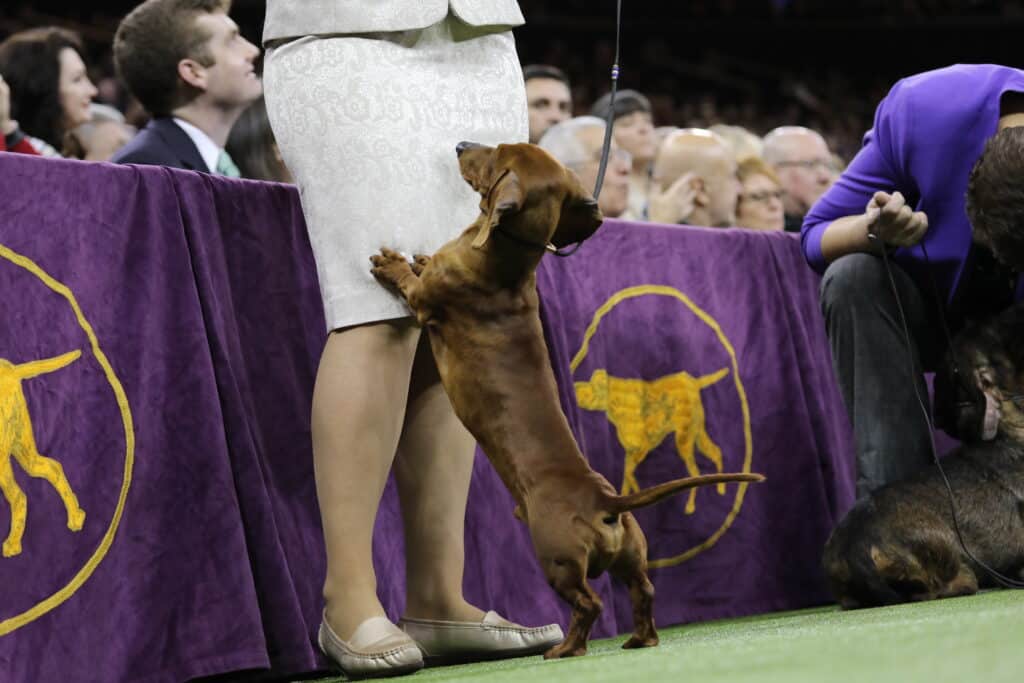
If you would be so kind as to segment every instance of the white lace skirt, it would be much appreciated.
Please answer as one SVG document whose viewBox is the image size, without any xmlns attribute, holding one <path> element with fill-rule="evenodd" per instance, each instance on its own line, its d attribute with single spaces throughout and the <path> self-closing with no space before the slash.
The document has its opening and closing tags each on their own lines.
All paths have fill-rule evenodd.
<svg viewBox="0 0 1024 683">
<path fill-rule="evenodd" d="M 462 140 L 491 144 L 526 141 L 528 132 L 525 90 L 511 32 L 482 34 L 451 16 L 428 29 L 374 35 L 305 37 L 268 50 L 265 61 L 264 78 L 267 109 L 280 151 L 297 184 L 316 262 L 329 330 L 410 315 L 404 303 L 371 276 L 369 256 L 385 246 L 410 254 L 433 252 L 464 229 L 478 214 L 479 197 L 460 176 L 454 147 Z"/>
</svg>

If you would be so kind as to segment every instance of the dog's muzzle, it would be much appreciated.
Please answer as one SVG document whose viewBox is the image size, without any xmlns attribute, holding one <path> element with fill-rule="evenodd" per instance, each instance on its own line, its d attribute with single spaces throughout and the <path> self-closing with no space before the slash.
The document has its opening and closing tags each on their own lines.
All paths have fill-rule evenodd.
<svg viewBox="0 0 1024 683">
<path fill-rule="evenodd" d="M 459 157 L 462 153 L 470 149 L 473 149 L 483 147 L 484 145 L 477 143 L 466 141 L 462 141 L 456 145 L 456 152 Z"/>
</svg>

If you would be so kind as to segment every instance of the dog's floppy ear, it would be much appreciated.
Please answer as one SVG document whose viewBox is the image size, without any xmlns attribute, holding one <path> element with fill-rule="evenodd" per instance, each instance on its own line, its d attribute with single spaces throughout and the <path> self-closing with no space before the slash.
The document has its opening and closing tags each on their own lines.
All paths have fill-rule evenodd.
<svg viewBox="0 0 1024 683">
<path fill-rule="evenodd" d="M 508 170 L 499 181 L 497 185 L 492 191 L 488 214 L 471 246 L 475 248 L 480 248 L 486 243 L 490 236 L 491 231 L 503 222 L 520 211 L 524 202 L 524 194 L 518 177 L 514 171 Z"/>
<path fill-rule="evenodd" d="M 600 227 L 604 218 L 597 201 L 587 194 L 568 198 L 563 206 L 559 223 L 551 239 L 552 244 L 559 248 L 587 239 Z"/>
</svg>

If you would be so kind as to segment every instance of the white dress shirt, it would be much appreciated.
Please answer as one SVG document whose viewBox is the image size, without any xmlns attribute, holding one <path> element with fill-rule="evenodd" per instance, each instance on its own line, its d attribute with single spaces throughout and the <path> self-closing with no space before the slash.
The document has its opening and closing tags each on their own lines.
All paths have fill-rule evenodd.
<svg viewBox="0 0 1024 683">
<path fill-rule="evenodd" d="M 222 150 L 211 138 L 200 129 L 194 125 L 180 118 L 173 117 L 173 121 L 181 128 L 183 129 L 197 147 L 199 153 L 211 174 L 217 173 L 218 160 Z"/>
</svg>

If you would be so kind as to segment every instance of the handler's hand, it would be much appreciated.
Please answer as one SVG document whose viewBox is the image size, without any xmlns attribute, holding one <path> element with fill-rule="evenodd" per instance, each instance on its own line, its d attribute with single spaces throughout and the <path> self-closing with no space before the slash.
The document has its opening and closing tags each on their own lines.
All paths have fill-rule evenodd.
<svg viewBox="0 0 1024 683">
<path fill-rule="evenodd" d="M 912 246 L 920 242 L 928 229 L 928 217 L 923 211 L 914 212 L 907 204 L 902 194 L 898 191 L 890 194 L 883 192 L 876 192 L 865 208 L 868 221 L 868 231 L 885 244 L 902 247 Z"/>
<path fill-rule="evenodd" d="M 686 173 L 678 179 L 668 188 L 663 192 L 652 192 L 649 201 L 649 218 L 652 222 L 666 224 L 677 224 L 682 222 L 693 213 L 695 200 L 697 192 L 695 185 L 696 176 L 692 173 Z"/>
</svg>

